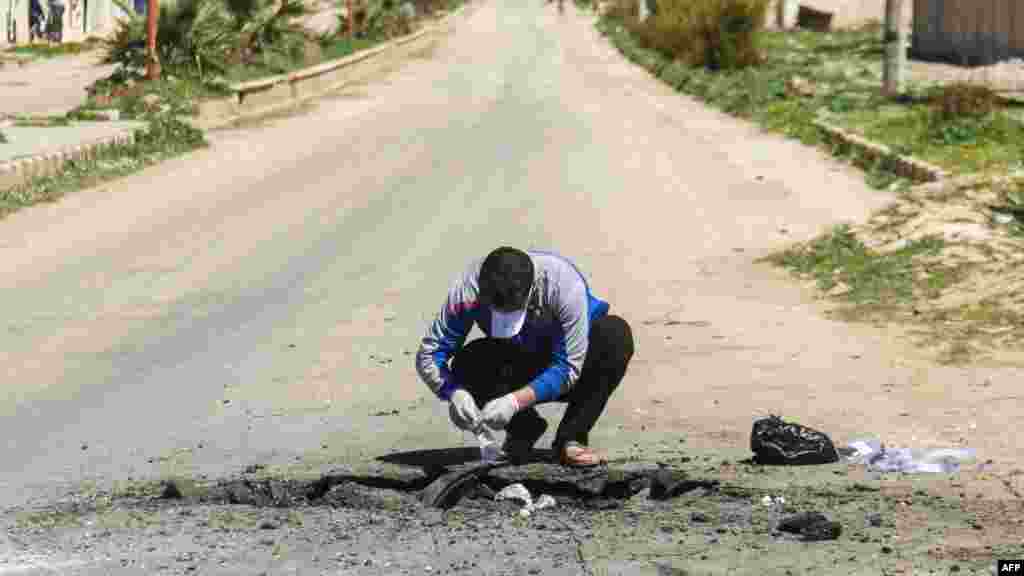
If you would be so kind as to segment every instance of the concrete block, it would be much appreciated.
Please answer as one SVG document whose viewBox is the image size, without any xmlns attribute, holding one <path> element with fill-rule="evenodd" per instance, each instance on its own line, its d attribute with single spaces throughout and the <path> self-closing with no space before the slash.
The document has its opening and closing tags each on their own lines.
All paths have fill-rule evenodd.
<svg viewBox="0 0 1024 576">
<path fill-rule="evenodd" d="M 333 90 L 352 82 L 352 68 L 342 67 L 328 71 L 321 75 L 321 82 L 325 90 Z"/>
<path fill-rule="evenodd" d="M 238 111 L 237 107 L 238 99 L 237 95 L 231 95 L 233 96 L 204 101 L 199 104 L 199 117 L 202 122 L 224 119 L 232 117 L 237 115 Z"/>
<path fill-rule="evenodd" d="M 42 156 L 42 173 L 46 176 L 53 176 L 59 171 L 62 165 L 62 161 L 59 154 L 55 153 L 52 153 Z"/>
<path fill-rule="evenodd" d="M 276 106 L 280 106 L 289 102 L 293 99 L 292 89 L 288 82 L 284 82 L 267 87 L 251 88 L 241 93 L 238 108 L 239 112 L 243 115 Z"/>
<path fill-rule="evenodd" d="M 38 157 L 34 157 L 21 160 L 21 170 L 24 176 L 25 181 L 31 180 L 40 176 L 42 171 L 42 163 Z"/>
<path fill-rule="evenodd" d="M 8 190 L 17 186 L 22 182 L 22 176 L 13 163 L 6 163 L 0 166 L 0 191 Z"/>
<path fill-rule="evenodd" d="M 292 80 L 293 91 L 296 99 L 307 99 L 318 95 L 324 93 L 324 80 L 322 75 L 318 74 Z"/>
</svg>

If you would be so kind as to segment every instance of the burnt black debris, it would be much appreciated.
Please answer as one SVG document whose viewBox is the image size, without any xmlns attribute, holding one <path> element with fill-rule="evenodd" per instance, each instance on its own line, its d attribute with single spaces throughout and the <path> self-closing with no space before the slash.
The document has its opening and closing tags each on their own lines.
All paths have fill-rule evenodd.
<svg viewBox="0 0 1024 576">
<path fill-rule="evenodd" d="M 785 421 L 773 415 L 754 422 L 750 442 L 754 454 L 753 463 L 765 465 L 807 465 L 835 463 L 839 461 L 839 456 L 830 438 L 823 433 L 799 424 Z"/>
<path fill-rule="evenodd" d="M 658 470 L 651 475 L 650 498 L 654 500 L 667 500 L 693 491 L 700 488 L 710 491 L 716 491 L 720 482 L 713 480 L 702 480 L 690 479 L 683 471 L 663 470 Z"/>
<path fill-rule="evenodd" d="M 840 523 L 831 521 L 820 512 L 804 512 L 782 519 L 778 526 L 778 531 L 799 534 L 804 541 L 816 541 L 835 540 L 841 535 L 842 529 Z"/>
<path fill-rule="evenodd" d="M 595 510 L 619 509 L 628 500 L 637 497 L 653 500 L 662 500 L 695 493 L 720 492 L 718 480 L 690 479 L 679 470 L 629 463 L 620 466 L 574 469 L 545 462 L 524 465 L 498 464 L 480 466 L 480 462 L 435 470 L 411 469 L 391 470 L 381 475 L 328 474 L 314 480 L 263 479 L 245 475 L 212 483 L 189 481 L 184 485 L 175 481 L 165 482 L 157 499 L 183 501 L 192 504 L 225 504 L 272 508 L 296 508 L 308 506 L 326 506 L 361 510 L 372 509 L 391 511 L 430 508 L 449 509 L 460 503 L 470 507 L 491 506 L 498 491 L 512 484 L 521 483 L 534 495 L 546 494 L 555 498 L 559 507 Z"/>
<path fill-rule="evenodd" d="M 183 498 L 183 494 L 174 481 L 166 482 L 160 497 L 162 499 L 168 499 L 179 500 Z"/>
</svg>

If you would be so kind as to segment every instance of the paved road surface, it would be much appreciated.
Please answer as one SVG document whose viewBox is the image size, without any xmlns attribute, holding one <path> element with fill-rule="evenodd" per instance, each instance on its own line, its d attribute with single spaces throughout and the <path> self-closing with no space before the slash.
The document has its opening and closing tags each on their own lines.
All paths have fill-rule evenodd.
<svg viewBox="0 0 1024 576">
<path fill-rule="evenodd" d="M 0 403 L 0 437 L 7 439 L 0 476 L 4 504 L 22 501 L 70 481 L 232 471 L 254 462 L 354 463 L 396 450 L 446 447 L 467 441 L 448 426 L 445 410 L 416 379 L 411 353 L 452 278 L 468 260 L 500 244 L 555 248 L 577 259 L 598 294 L 635 325 L 638 351 L 632 369 L 592 439 L 613 456 L 686 435 L 688 446 L 711 444 L 744 450 L 752 419 L 771 411 L 829 430 L 840 442 L 868 432 L 895 444 L 953 443 L 960 437 L 1002 464 L 1020 455 L 1014 434 L 1021 421 L 1011 388 L 1020 376 L 1014 369 L 945 369 L 918 362 L 887 331 L 832 323 L 801 288 L 753 260 L 793 240 L 809 238 L 834 221 L 861 218 L 887 201 L 853 173 L 810 150 L 759 132 L 672 93 L 620 58 L 573 9 L 565 15 L 533 2 L 480 4 L 443 45 L 391 77 L 329 100 L 305 116 L 215 135 L 215 147 L 104 187 L 19 213 L 0 224 L 0 363 L 4 385 Z"/>
</svg>

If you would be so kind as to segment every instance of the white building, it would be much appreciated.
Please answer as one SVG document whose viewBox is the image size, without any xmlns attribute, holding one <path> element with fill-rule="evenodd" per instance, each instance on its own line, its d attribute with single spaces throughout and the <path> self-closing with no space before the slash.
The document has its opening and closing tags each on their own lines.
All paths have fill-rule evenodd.
<svg viewBox="0 0 1024 576">
<path fill-rule="evenodd" d="M 64 0 L 65 8 L 63 19 L 63 42 L 79 42 L 91 37 L 102 37 L 112 32 L 118 18 L 128 15 L 114 0 Z M 0 25 L 2 29 L 0 36 L 0 48 L 12 45 L 25 44 L 29 42 L 29 21 L 30 0 L 0 0 Z M 39 0 L 44 13 L 49 9 L 47 0 Z M 125 3 L 129 8 L 132 4 L 130 0 Z"/>
</svg>

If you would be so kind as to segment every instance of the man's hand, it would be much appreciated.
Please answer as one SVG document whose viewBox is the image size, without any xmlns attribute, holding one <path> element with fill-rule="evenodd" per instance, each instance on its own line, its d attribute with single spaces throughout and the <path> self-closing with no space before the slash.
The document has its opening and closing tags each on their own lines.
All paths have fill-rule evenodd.
<svg viewBox="0 0 1024 576">
<path fill-rule="evenodd" d="M 519 410 L 520 406 L 515 393 L 510 393 L 489 402 L 484 407 L 482 413 L 482 418 L 485 424 L 493 429 L 504 429 L 512 418 Z"/>
<path fill-rule="evenodd" d="M 481 419 L 481 414 L 474 399 L 466 390 L 459 388 L 451 395 L 449 402 L 449 412 L 450 418 L 454 425 L 459 429 L 472 431 L 478 429 Z"/>
</svg>

